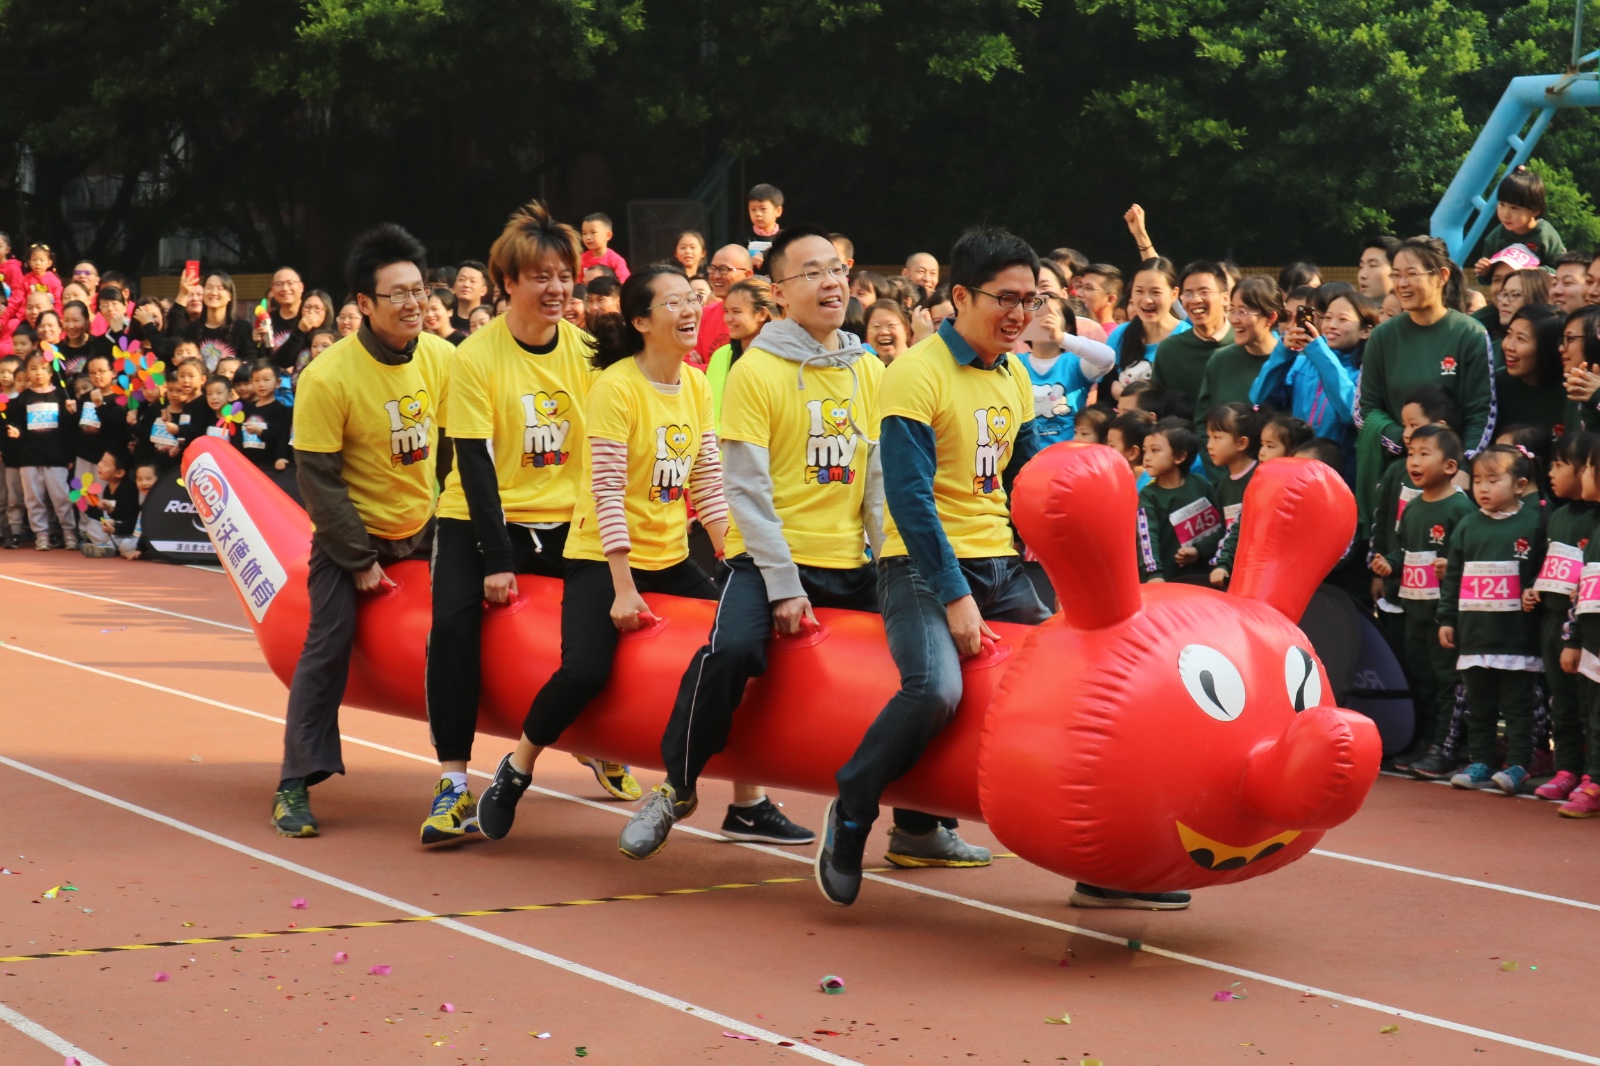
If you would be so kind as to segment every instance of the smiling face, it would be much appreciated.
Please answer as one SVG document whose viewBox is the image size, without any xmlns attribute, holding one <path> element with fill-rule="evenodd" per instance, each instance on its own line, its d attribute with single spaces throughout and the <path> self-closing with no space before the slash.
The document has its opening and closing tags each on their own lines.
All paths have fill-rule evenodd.
<svg viewBox="0 0 1600 1066">
<path fill-rule="evenodd" d="M 545 328 L 553 327 L 562 319 L 572 296 L 575 280 L 572 267 L 558 256 L 548 255 L 523 268 L 515 279 L 507 277 L 505 283 L 514 325 L 524 324 Z"/>
<path fill-rule="evenodd" d="M 1136 273 L 1130 291 L 1130 308 L 1147 326 L 1155 326 L 1164 318 L 1170 315 L 1175 293 L 1164 274 L 1158 271 L 1150 270 Z"/>
<path fill-rule="evenodd" d="M 844 321 L 848 293 L 843 264 L 831 242 L 821 236 L 805 236 L 793 241 L 785 247 L 780 261 L 771 265 L 777 272 L 772 289 L 773 300 L 785 310 L 786 316 L 814 336 L 839 329 Z M 817 275 L 813 281 L 807 274 Z"/>
<path fill-rule="evenodd" d="M 984 283 L 971 289 L 957 284 L 951 294 L 957 310 L 956 329 L 972 348 L 982 356 L 993 360 L 998 354 L 1015 351 L 1023 333 L 1035 315 L 1021 304 L 1008 308 L 1002 306 L 1002 301 L 1013 299 L 1027 300 L 1037 298 L 1039 291 L 1037 276 L 1028 266 L 1019 264 L 1006 267 Z"/>
<path fill-rule="evenodd" d="M 901 316 L 895 309 L 883 304 L 877 304 L 869 311 L 866 322 L 864 339 L 886 364 L 890 362 L 908 347 L 909 341 Z"/>
<path fill-rule="evenodd" d="M 695 347 L 702 308 L 686 279 L 675 273 L 657 275 L 651 281 L 651 307 L 648 314 L 634 319 L 633 324 L 644 335 L 646 353 L 672 350 L 681 355 Z M 678 304 L 675 311 L 671 306 L 672 302 Z"/>
<path fill-rule="evenodd" d="M 1509 325 L 1502 344 L 1507 374 L 1513 377 L 1526 379 L 1530 374 L 1537 378 L 1536 344 L 1531 323 L 1525 318 L 1518 318 Z M 1531 385 L 1537 385 L 1537 380 L 1526 382 Z"/>
</svg>

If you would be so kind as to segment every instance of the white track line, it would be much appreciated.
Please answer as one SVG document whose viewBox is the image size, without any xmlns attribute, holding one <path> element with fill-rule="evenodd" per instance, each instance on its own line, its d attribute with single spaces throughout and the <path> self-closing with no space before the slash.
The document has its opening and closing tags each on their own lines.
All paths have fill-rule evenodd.
<svg viewBox="0 0 1600 1066">
<path fill-rule="evenodd" d="M 31 581 L 0 573 L 0 579 L 35 588 L 62 593 L 105 603 L 146 611 L 244 633 L 254 633 L 247 627 L 239 626 L 150 606 L 96 595 L 80 591 Z"/>
<path fill-rule="evenodd" d="M 448 929 L 685 1014 L 775 1045 L 782 1040 L 793 1044 L 783 1049 L 836 1066 L 863 1066 L 852 1060 L 639 984 L 452 919 L 439 919 L 428 923 Z M 0 764 L 240 854 L 365 899 L 410 916 L 428 916 L 435 912 L 291 861 L 29 765 L 0 754 Z"/>
<path fill-rule="evenodd" d="M 1600 1057 L 1560 1048 L 1314 986 L 1146 944 L 1140 950 L 1195 966 L 1299 992 L 1304 991 L 1330 1000 L 1515 1047 L 1536 1051 L 1569 1061 L 1600 1066 Z M 1004 917 L 1117 945 L 1128 944 L 1125 938 L 869 872 L 865 879 Z M 281 723 L 283 719 L 148 682 L 84 666 L 10 644 L 0 643 L 3 649 L 106 676 L 256 718 Z M 42 771 L 35 771 L 0 755 L 0 763 L 16 767 L 161 821 L 169 821 L 162 816 L 76 785 Z M 631 816 L 631 808 L 598 802 L 534 785 L 530 790 L 554 798 L 569 801 L 619 816 Z M 341 740 L 433 766 L 435 759 L 363 739 L 341 734 Z M 785 850 L 754 844 L 736 845 L 789 861 L 812 864 L 812 859 Z M 305 869 L 230 840 L 223 845 L 253 855 L 266 856 L 267 861 L 299 871 Z M 720 834 L 681 824 L 677 831 L 724 842 Z M 202 838 L 222 842 L 226 839 L 176 822 L 168 823 Z M 1438 878 L 1503 891 L 1504 887 L 1434 874 Z M 1589 907 L 1576 901 L 1508 890 L 1552 902 Z M 345 883 L 310 870 L 306 874 L 342 887 Z M 468 770 L 474 776 L 492 780 L 492 775 L 479 770 Z M 462 927 L 483 940 L 490 936 L 470 927 Z M 367 894 L 367 890 L 351 888 L 359 894 Z M 409 907 L 394 900 L 390 905 Z"/>
<path fill-rule="evenodd" d="M 25 1035 L 37 1041 L 58 1054 L 75 1057 L 82 1066 L 108 1066 L 103 1060 L 78 1047 L 56 1033 L 0 1002 L 0 1020 Z"/>
</svg>

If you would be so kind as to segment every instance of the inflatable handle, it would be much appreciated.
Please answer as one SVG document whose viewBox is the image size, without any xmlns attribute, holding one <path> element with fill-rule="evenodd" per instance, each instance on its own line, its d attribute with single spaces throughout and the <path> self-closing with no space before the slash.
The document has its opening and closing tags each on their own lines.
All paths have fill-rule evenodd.
<svg viewBox="0 0 1600 1066">
<path fill-rule="evenodd" d="M 492 612 L 499 615 L 511 615 L 520 612 L 528 601 L 518 593 L 517 589 L 513 587 L 509 600 L 504 604 L 494 604 L 487 600 L 483 600 L 483 606 L 486 612 Z"/>
<path fill-rule="evenodd" d="M 773 649 L 799 649 L 817 646 L 829 637 L 830 630 L 820 622 L 808 617 L 801 617 L 801 632 L 797 634 L 785 634 L 774 630 Z"/>
<path fill-rule="evenodd" d="M 625 641 L 648 639 L 656 637 L 666 628 L 670 619 L 656 615 L 648 610 L 639 612 L 637 617 L 646 624 L 641 628 L 636 630 L 620 633 L 620 639 Z"/>
<path fill-rule="evenodd" d="M 1007 644 L 1001 644 L 987 637 L 980 637 L 980 650 L 976 654 L 962 658 L 961 666 L 963 670 L 975 670 L 992 668 L 1006 661 L 1014 650 Z"/>
</svg>

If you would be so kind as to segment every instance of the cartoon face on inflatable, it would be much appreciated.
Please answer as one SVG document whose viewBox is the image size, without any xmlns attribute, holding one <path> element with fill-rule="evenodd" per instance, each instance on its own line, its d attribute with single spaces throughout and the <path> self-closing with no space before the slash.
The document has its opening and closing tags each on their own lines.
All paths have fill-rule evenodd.
<svg viewBox="0 0 1600 1066">
<path fill-rule="evenodd" d="M 1065 874 L 1108 887 L 1196 888 L 1248 878 L 1295 860 L 1358 809 L 1377 773 L 1382 743 L 1370 719 L 1328 705 L 1332 689 L 1309 641 L 1295 624 L 1316 586 L 1350 542 L 1355 520 L 1353 500 L 1332 469 L 1299 460 L 1275 460 L 1259 467 L 1246 501 L 1231 592 L 1184 585 L 1138 584 L 1135 566 L 1134 492 L 1127 464 L 1100 446 L 1062 443 L 1025 468 L 1015 493 L 1018 528 L 1045 564 L 1063 607 L 1021 651 L 986 719 L 980 754 L 980 801 L 991 828 L 1015 852 Z M 1084 478 L 1084 463 L 1104 468 Z"/>
</svg>

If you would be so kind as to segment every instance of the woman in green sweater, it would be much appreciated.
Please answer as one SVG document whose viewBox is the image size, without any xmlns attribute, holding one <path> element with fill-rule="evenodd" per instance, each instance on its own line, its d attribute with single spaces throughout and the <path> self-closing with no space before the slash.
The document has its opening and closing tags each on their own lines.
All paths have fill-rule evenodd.
<svg viewBox="0 0 1600 1066">
<path fill-rule="evenodd" d="M 1450 779 L 1453 786 L 1466 789 L 1496 788 L 1510 796 L 1524 789 L 1533 750 L 1532 715 L 1535 676 L 1543 670 L 1536 616 L 1524 610 L 1523 590 L 1532 587 L 1543 560 L 1542 517 L 1537 503 L 1527 503 L 1524 496 L 1535 475 L 1532 458 L 1518 447 L 1496 444 L 1483 449 L 1472 463 L 1473 497 L 1478 509 L 1463 517 L 1451 535 L 1438 612 L 1439 642 L 1459 653 L 1455 664 L 1466 686 L 1469 765 Z M 1496 773 L 1496 723 L 1502 716 L 1506 721 L 1507 765 Z"/>
</svg>

